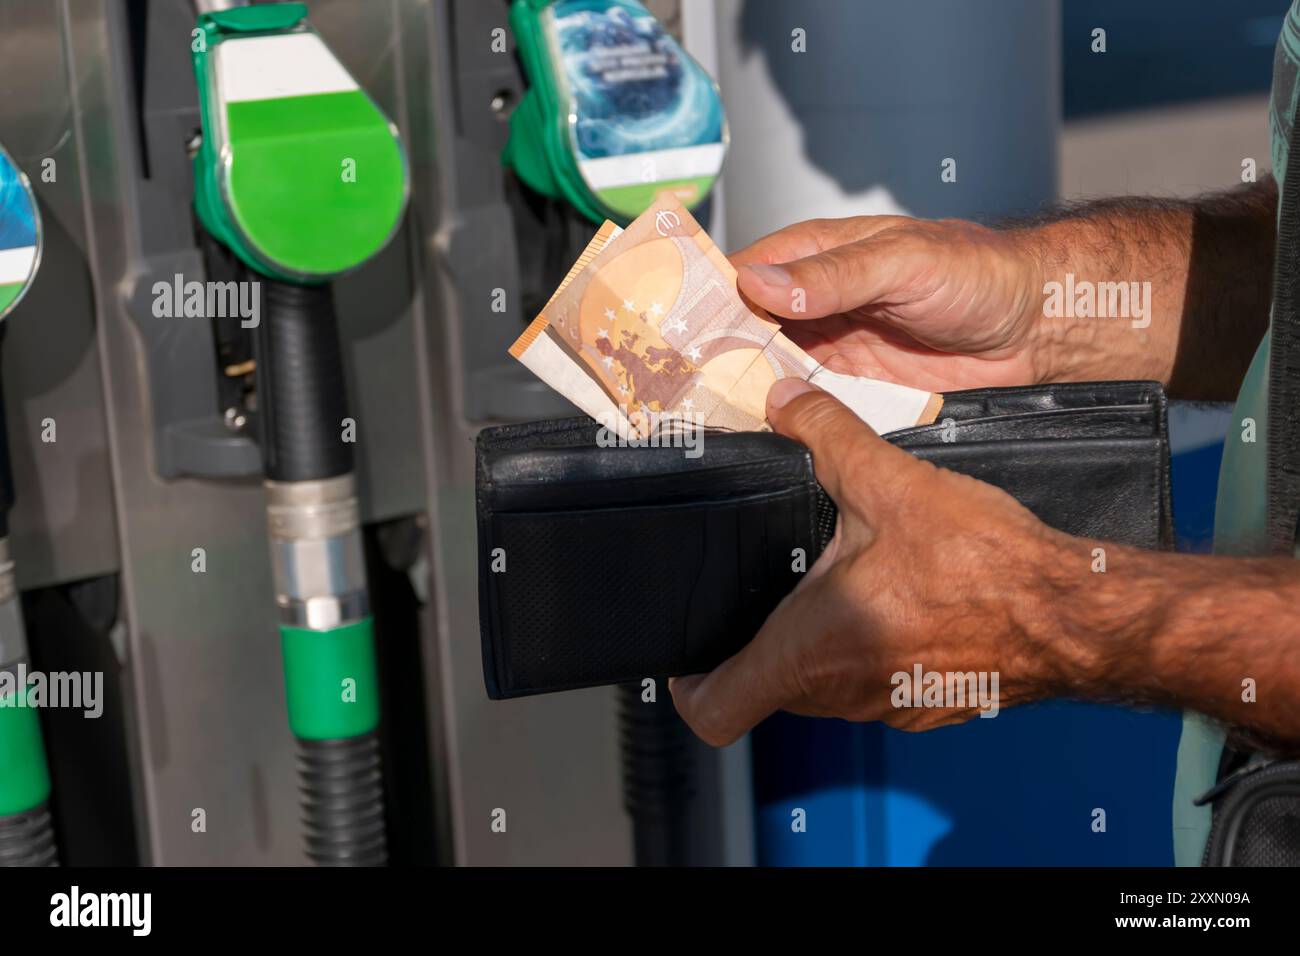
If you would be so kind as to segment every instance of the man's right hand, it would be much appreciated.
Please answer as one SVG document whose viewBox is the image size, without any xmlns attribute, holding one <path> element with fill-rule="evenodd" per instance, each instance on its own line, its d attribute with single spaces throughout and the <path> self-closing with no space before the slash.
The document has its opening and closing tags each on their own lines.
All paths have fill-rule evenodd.
<svg viewBox="0 0 1300 956">
<path fill-rule="evenodd" d="M 959 220 L 920 220 L 894 216 L 812 220 L 777 231 L 733 256 L 740 292 L 781 320 L 788 337 L 832 371 L 883 379 L 934 391 L 1064 381 L 1147 379 L 1165 382 L 1171 397 L 1222 401 L 1234 398 L 1268 323 L 1277 201 L 1277 186 L 1269 176 L 1259 182 L 1193 200 L 1119 199 L 1072 205 L 1014 229 L 995 230 Z M 1045 315 L 1047 283 L 1073 284 L 1091 289 L 1121 283 L 1142 291 L 1144 315 L 1097 317 L 1085 312 Z"/>
<path fill-rule="evenodd" d="M 1040 263 L 1018 233 L 997 231 L 959 220 L 927 221 L 891 215 L 804 221 L 771 234 L 731 257 L 738 270 L 738 288 L 746 297 L 780 319 L 789 338 L 833 371 L 897 382 L 934 391 L 1043 382 L 1053 378 L 1042 329 L 1044 279 Z"/>
</svg>

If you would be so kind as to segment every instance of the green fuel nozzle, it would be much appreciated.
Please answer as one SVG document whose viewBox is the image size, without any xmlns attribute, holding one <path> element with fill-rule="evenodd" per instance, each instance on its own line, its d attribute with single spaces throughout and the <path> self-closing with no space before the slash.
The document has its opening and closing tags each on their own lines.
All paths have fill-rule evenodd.
<svg viewBox="0 0 1300 956">
<path fill-rule="evenodd" d="M 625 225 L 645 210 L 662 191 L 670 192 L 687 207 L 695 207 L 707 197 L 720 172 L 728 142 L 726 118 L 716 83 L 639 0 L 513 0 L 509 20 L 529 87 L 510 117 L 510 135 L 502 159 L 534 192 L 569 203 L 594 222 L 610 219 Z"/>
<path fill-rule="evenodd" d="M 301 283 L 325 282 L 366 262 L 385 246 L 398 229 L 407 202 L 409 181 L 407 161 L 397 129 L 309 25 L 303 3 L 280 3 L 238 8 L 201 15 L 192 45 L 203 135 L 194 163 L 196 212 L 204 227 L 254 271 L 266 277 Z"/>
<path fill-rule="evenodd" d="M 381 865 L 388 861 L 378 737 L 379 685 L 353 468 L 344 369 L 330 281 L 373 258 L 397 232 L 408 198 L 408 165 L 397 130 L 307 23 L 305 4 L 282 2 L 200 15 L 193 56 L 204 133 L 195 160 L 195 208 L 201 224 L 259 277 L 264 306 L 255 344 L 258 415 L 265 469 L 272 564 L 279 617 L 289 724 L 296 738 L 307 856 L 317 863 L 333 865 Z"/>
</svg>

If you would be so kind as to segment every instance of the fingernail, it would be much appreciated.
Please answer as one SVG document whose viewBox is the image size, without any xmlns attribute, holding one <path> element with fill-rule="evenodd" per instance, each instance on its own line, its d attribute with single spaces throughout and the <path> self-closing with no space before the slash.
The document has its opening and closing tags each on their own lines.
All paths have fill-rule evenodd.
<svg viewBox="0 0 1300 956">
<path fill-rule="evenodd" d="M 793 279 L 789 271 L 779 266 L 764 264 L 746 264 L 742 268 L 749 269 L 763 284 L 778 286 L 789 286 Z"/>
<path fill-rule="evenodd" d="M 816 386 L 805 380 L 792 377 L 788 377 L 779 380 L 772 385 L 767 396 L 767 406 L 778 409 L 783 407 L 796 397 L 805 393 L 818 390 Z"/>
</svg>

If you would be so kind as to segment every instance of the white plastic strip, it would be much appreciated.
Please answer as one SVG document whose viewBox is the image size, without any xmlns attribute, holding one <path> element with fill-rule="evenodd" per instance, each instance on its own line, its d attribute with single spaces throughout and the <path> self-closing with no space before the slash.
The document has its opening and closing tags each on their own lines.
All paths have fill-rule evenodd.
<svg viewBox="0 0 1300 956">
<path fill-rule="evenodd" d="M 721 142 L 666 150 L 649 151 L 618 156 L 584 160 L 580 162 L 580 169 L 590 188 L 597 190 L 632 185 L 644 182 L 664 182 L 718 174 L 721 166 L 725 149 Z"/>
<path fill-rule="evenodd" d="M 356 90 L 358 85 L 315 33 L 306 32 L 289 34 L 232 39 L 217 44 L 213 53 L 219 95 L 225 103 L 271 99 Z"/>
<path fill-rule="evenodd" d="M 0 249 L 0 285 L 26 281 L 30 277 L 36 258 L 36 246 L 29 246 L 6 249 Z"/>
</svg>

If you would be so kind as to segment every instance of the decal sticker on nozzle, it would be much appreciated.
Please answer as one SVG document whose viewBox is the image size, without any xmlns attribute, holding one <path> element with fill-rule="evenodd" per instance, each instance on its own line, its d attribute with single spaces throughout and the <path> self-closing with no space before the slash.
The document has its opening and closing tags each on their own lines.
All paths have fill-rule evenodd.
<svg viewBox="0 0 1300 956">
<path fill-rule="evenodd" d="M 41 227 L 39 211 L 28 178 L 0 146 L 0 318 L 4 317 L 16 306 L 32 283 L 39 265 L 41 245 Z"/>
<path fill-rule="evenodd" d="M 560 89 L 569 101 L 569 136 L 581 176 L 602 203 L 623 216 L 638 216 L 660 191 L 667 190 L 688 207 L 705 197 L 720 171 L 726 146 L 726 127 L 721 101 L 711 76 L 686 55 L 660 22 L 637 3 L 619 0 L 562 0 L 548 9 L 554 62 L 561 63 Z"/>
</svg>

